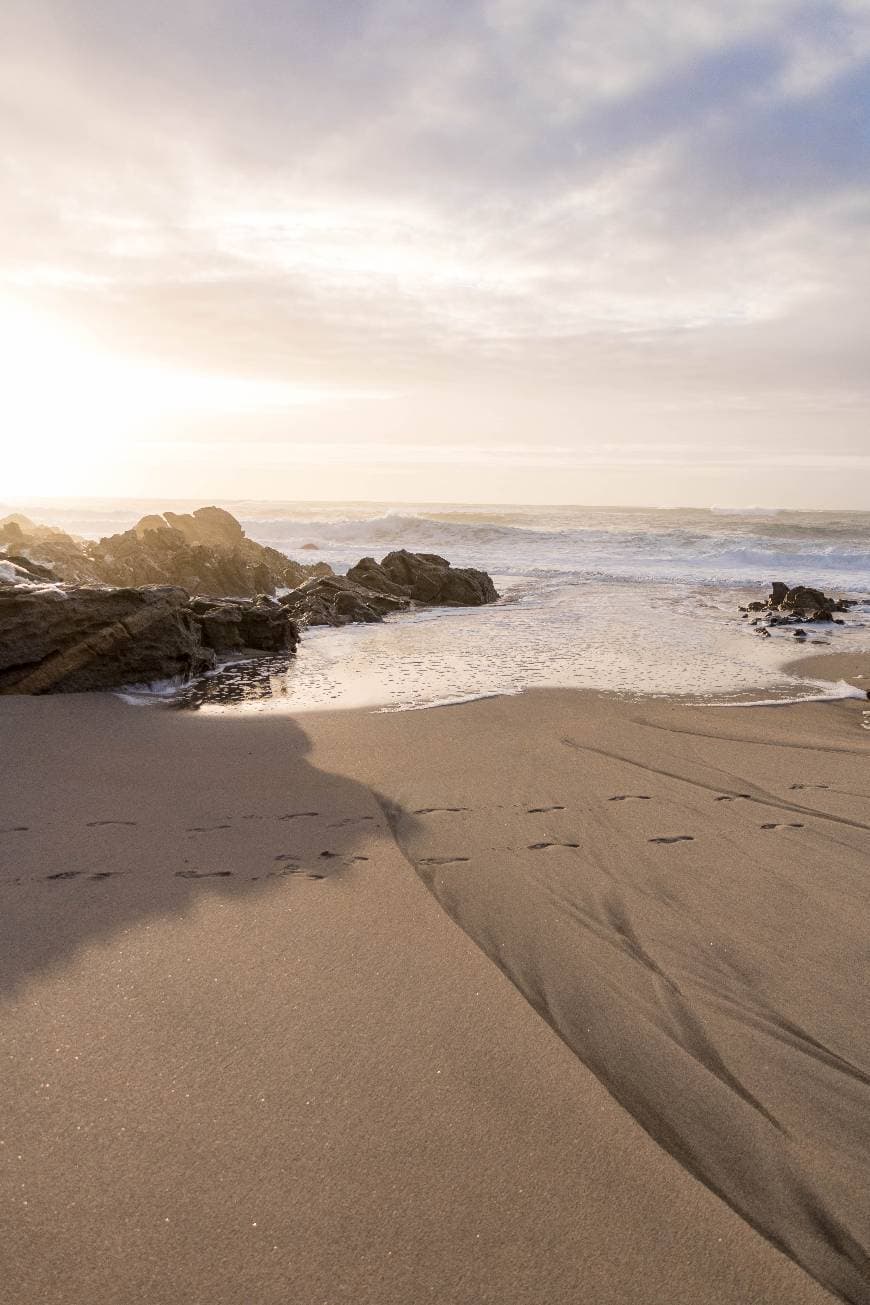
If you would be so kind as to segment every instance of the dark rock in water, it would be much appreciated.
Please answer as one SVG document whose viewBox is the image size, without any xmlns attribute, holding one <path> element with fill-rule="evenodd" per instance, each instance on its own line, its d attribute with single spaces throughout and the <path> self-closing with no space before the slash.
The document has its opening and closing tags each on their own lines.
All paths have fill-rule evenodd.
<svg viewBox="0 0 870 1305">
<path fill-rule="evenodd" d="M 108 689 L 169 679 L 189 680 L 214 666 L 219 657 L 292 655 L 298 643 L 298 627 L 293 617 L 276 601 L 263 596 L 254 601 L 191 600 L 183 588 L 162 586 L 126 588 L 12 584 L 0 586 L 0 693 L 44 693 Z"/>
<path fill-rule="evenodd" d="M 314 551 L 318 550 L 319 546 L 315 543 L 311 542 L 307 542 L 301 546 L 301 551 Z"/>
<path fill-rule="evenodd" d="M 329 576 L 310 579 L 281 598 L 279 604 L 302 624 L 312 626 L 340 626 L 355 622 L 371 623 L 380 621 L 386 614 L 406 610 L 410 605 L 410 599 L 373 591 L 347 577 Z"/>
<path fill-rule="evenodd" d="M 488 573 L 472 568 L 453 568 L 447 560 L 437 555 L 397 550 L 386 555 L 379 565 L 373 558 L 367 557 L 348 571 L 348 578 L 370 589 L 398 597 L 403 596 L 424 604 L 466 606 L 481 605 L 497 601 L 498 595 Z"/>
<path fill-rule="evenodd" d="M 823 619 L 817 614 L 846 611 L 854 605 L 856 601 L 842 598 L 835 599 L 826 595 L 819 589 L 802 585 L 790 587 L 782 582 L 774 582 L 766 604 L 769 608 L 788 612 L 812 614 L 809 619 Z"/>
<path fill-rule="evenodd" d="M 47 565 L 66 583 L 100 583 L 126 587 L 158 584 L 182 586 L 192 593 L 243 598 L 299 585 L 308 576 L 332 574 L 327 563 L 303 565 L 272 549 L 247 538 L 239 522 L 229 513 L 216 507 L 203 507 L 190 514 L 168 513 L 146 515 L 131 529 L 96 542 L 76 539 L 50 527 L 37 526 L 24 516 L 7 517 L 0 524 L 0 545 L 41 565 Z"/>
<path fill-rule="evenodd" d="M 259 596 L 256 601 L 209 600 L 198 597 L 191 602 L 191 608 L 200 623 L 203 643 L 219 655 L 224 656 L 252 651 L 278 654 L 294 651 L 298 643 L 298 626 L 288 610 L 266 596 Z"/>
<path fill-rule="evenodd" d="M 748 604 L 748 611 L 753 612 L 758 612 L 764 610 L 765 604 L 759 601 L 753 601 Z"/>
<path fill-rule="evenodd" d="M 110 688 L 179 676 L 191 677 L 214 665 L 214 653 L 203 646 L 198 622 L 190 609 L 187 592 L 177 587 L 122 588 L 58 587 L 0 588 L 0 693 L 27 693 L 68 692 Z"/>
</svg>

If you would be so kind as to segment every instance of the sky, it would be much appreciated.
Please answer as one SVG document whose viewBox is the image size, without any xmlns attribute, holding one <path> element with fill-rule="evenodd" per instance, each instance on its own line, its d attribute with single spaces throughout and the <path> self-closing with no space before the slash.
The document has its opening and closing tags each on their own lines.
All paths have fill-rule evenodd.
<svg viewBox="0 0 870 1305">
<path fill-rule="evenodd" d="M 0 51 L 0 497 L 69 495 L 868 508 L 870 500 L 870 0 L 148 0 L 4 0 Z"/>
</svg>

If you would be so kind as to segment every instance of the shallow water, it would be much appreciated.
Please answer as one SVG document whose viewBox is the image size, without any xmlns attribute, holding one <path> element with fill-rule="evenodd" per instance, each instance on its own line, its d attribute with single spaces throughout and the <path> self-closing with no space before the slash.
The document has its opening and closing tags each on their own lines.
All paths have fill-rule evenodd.
<svg viewBox="0 0 870 1305">
<path fill-rule="evenodd" d="M 543 686 L 583 687 L 629 694 L 714 696 L 765 688 L 780 697 L 808 692 L 806 684 L 780 670 L 783 663 L 828 648 L 846 652 L 870 647 L 870 602 L 855 607 L 844 626 L 811 626 L 803 644 L 787 628 L 766 639 L 737 614 L 738 603 L 765 596 L 773 579 L 820 586 L 828 592 L 863 598 L 870 592 L 870 514 L 711 510 L 441 505 L 226 503 L 253 537 L 302 560 L 326 559 L 341 573 L 365 554 L 379 557 L 397 547 L 443 554 L 455 565 L 479 566 L 493 574 L 502 597 L 498 604 L 482 609 L 438 609 L 391 617 L 381 625 L 306 631 L 297 657 L 284 668 L 278 663 L 235 669 L 198 685 L 183 698 L 227 708 L 244 701 L 259 710 L 290 707 L 294 711 L 340 706 L 409 709 Z M 123 505 L 31 506 L 31 514 L 78 533 L 96 535 L 126 528 L 144 512 L 166 506 L 145 502 Z"/>
</svg>

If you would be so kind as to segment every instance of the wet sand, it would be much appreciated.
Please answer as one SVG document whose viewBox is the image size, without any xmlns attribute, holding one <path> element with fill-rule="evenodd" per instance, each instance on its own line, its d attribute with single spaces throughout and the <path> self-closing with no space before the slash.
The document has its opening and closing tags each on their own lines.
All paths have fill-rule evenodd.
<svg viewBox="0 0 870 1305">
<path fill-rule="evenodd" d="M 866 987 L 870 745 L 859 701 L 762 710 L 716 710 L 648 700 L 635 705 L 562 690 L 423 712 L 252 717 L 131 708 L 108 696 L 0 700 L 0 738 L 7 763 L 0 813 L 3 1074 L 0 1105 L 5 1221 L 0 1300 L 18 1302 L 375 1305 L 577 1302 L 780 1302 L 867 1301 L 868 1018 Z"/>
</svg>

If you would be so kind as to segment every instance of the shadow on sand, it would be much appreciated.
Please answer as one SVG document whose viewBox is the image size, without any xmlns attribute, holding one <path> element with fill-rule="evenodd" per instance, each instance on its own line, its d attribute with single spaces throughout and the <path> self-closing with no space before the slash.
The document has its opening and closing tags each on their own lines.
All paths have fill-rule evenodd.
<svg viewBox="0 0 870 1305">
<path fill-rule="evenodd" d="M 6 994 L 37 973 L 64 966 L 82 949 L 131 929 L 148 919 L 191 911 L 205 893 L 234 898 L 275 891 L 305 893 L 323 891 L 323 881 L 363 868 L 368 856 L 362 840 L 389 831 L 377 796 L 363 784 L 318 769 L 309 759 L 310 741 L 298 722 L 287 716 L 209 715 L 130 706 L 109 695 L 66 695 L 40 698 L 8 697 L 0 700 L 0 746 L 7 761 L 0 803 L 0 989 Z"/>
</svg>

